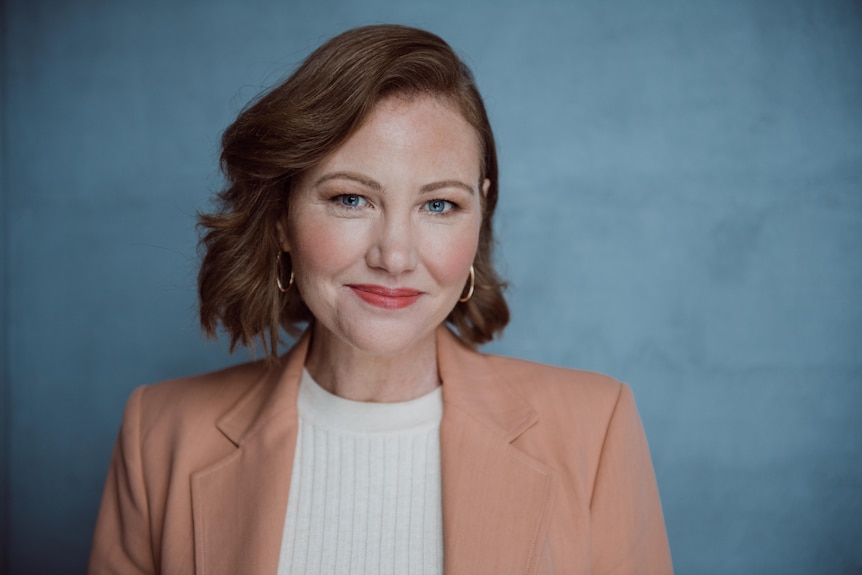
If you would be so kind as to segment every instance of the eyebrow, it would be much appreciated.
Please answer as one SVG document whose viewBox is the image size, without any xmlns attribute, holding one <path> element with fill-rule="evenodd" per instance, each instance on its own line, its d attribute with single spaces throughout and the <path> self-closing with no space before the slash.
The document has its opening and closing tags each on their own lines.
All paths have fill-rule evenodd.
<svg viewBox="0 0 862 575">
<path fill-rule="evenodd" d="M 452 187 L 464 189 L 471 194 L 475 194 L 475 190 L 467 184 L 458 180 L 443 180 L 443 181 L 426 184 L 419 190 L 422 192 L 431 192 L 440 189 Z"/>
<path fill-rule="evenodd" d="M 342 171 L 330 173 L 323 176 L 316 181 L 314 185 L 318 186 L 330 180 L 339 179 L 344 179 L 354 181 L 363 185 L 376 191 L 382 191 L 383 187 L 380 183 L 374 180 L 355 173 Z M 465 190 L 471 194 L 475 194 L 475 189 L 462 181 L 449 179 L 430 183 L 425 185 L 420 188 L 421 193 L 432 192 L 441 189 L 452 187 L 459 188 Z"/>
<path fill-rule="evenodd" d="M 330 180 L 337 179 L 345 179 L 357 182 L 376 191 L 382 190 L 382 185 L 376 181 L 351 172 L 333 172 L 335 173 L 330 173 L 323 176 L 316 181 L 314 185 L 318 186 Z"/>
</svg>

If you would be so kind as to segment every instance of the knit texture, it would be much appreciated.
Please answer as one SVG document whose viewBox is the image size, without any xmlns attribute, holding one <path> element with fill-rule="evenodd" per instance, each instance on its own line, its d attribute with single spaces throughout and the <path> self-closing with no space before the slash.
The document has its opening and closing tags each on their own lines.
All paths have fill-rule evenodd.
<svg viewBox="0 0 862 575">
<path fill-rule="evenodd" d="M 442 415 L 442 388 L 411 401 L 398 403 L 368 403 L 351 401 L 327 393 L 304 371 L 300 384 L 298 399 L 299 425 L 278 573 L 282 575 L 355 574 L 441 574 L 443 570 L 442 519 L 440 468 L 439 426 Z"/>
</svg>

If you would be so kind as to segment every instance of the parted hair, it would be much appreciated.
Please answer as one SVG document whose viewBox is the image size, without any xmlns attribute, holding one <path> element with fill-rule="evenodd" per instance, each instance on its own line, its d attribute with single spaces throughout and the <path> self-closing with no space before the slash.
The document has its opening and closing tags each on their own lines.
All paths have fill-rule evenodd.
<svg viewBox="0 0 862 575">
<path fill-rule="evenodd" d="M 220 166 L 227 182 L 217 197 L 217 211 L 198 214 L 202 260 L 198 278 L 200 324 L 208 336 L 215 337 L 220 323 L 231 339 L 231 351 L 240 343 L 253 349 L 257 340 L 272 360 L 278 353 L 280 327 L 295 336 L 302 325 L 314 319 L 295 287 L 284 293 L 278 288 L 280 247 L 277 224 L 286 218 L 291 190 L 299 176 L 331 154 L 356 131 L 381 99 L 391 96 L 429 95 L 443 98 L 456 108 L 476 131 L 480 144 L 482 178 L 491 182 L 483 203 L 483 215 L 474 267 L 476 285 L 470 301 L 457 304 L 447 319 L 466 343 L 474 346 L 491 340 L 509 321 L 509 310 L 502 292 L 505 286 L 492 264 L 493 233 L 492 222 L 498 198 L 498 168 L 495 144 L 487 113 L 471 72 L 447 43 L 428 31 L 397 25 L 377 25 L 351 29 L 322 44 L 283 82 L 257 96 L 223 133 Z"/>
</svg>

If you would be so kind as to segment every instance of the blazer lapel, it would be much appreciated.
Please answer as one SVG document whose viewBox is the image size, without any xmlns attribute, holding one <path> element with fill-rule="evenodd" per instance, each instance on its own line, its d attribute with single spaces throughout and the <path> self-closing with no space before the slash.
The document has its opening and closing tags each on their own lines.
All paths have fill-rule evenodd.
<svg viewBox="0 0 862 575">
<path fill-rule="evenodd" d="M 546 535 L 554 483 L 553 470 L 510 444 L 538 421 L 536 413 L 508 387 L 504 376 L 494 373 L 484 357 L 464 347 L 446 327 L 437 331 L 438 361 L 443 387 L 444 413 L 440 431 L 441 451 L 444 549 L 444 565 L 447 575 L 493 573 L 535 573 Z M 307 332 L 283 359 L 283 369 L 274 369 L 217 422 L 219 430 L 238 447 L 230 454 L 191 477 L 195 536 L 195 562 L 197 575 L 272 574 L 277 570 L 297 434 L 296 396 L 310 338 Z"/>
<path fill-rule="evenodd" d="M 546 534 L 553 497 L 554 476 L 551 469 L 510 444 L 537 421 L 536 412 L 509 388 L 504 375 L 494 373 L 484 357 L 464 347 L 447 328 L 439 328 L 437 339 L 440 375 L 443 382 L 444 415 L 441 425 L 441 447 L 444 553 L 445 572 L 449 575 L 492 573 L 536 573 Z"/>
<path fill-rule="evenodd" d="M 282 360 L 283 369 L 275 368 L 217 422 L 219 430 L 238 447 L 230 455 L 195 473 L 191 478 L 193 503 L 196 571 L 198 575 L 273 574 L 277 571 L 297 433 L 296 397 L 309 340 L 307 332 Z"/>
</svg>

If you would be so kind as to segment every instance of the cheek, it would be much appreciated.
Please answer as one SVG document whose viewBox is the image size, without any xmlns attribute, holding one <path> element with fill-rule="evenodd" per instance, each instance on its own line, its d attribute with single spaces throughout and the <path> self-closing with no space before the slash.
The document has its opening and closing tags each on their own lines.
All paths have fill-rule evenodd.
<svg viewBox="0 0 862 575">
<path fill-rule="evenodd" d="M 323 222 L 317 222 L 312 218 L 304 218 L 303 224 L 291 223 L 287 229 L 291 247 L 291 256 L 295 272 L 300 280 L 334 272 L 346 266 L 356 257 L 355 253 L 359 242 L 349 234 Z"/>
<path fill-rule="evenodd" d="M 478 227 L 474 228 L 462 229 L 458 233 L 438 238 L 425 261 L 428 268 L 441 284 L 450 284 L 460 288 L 466 276 L 471 265 L 474 261 L 478 244 Z"/>
</svg>

